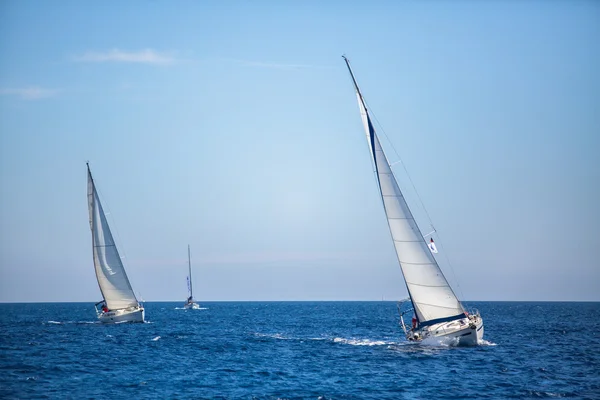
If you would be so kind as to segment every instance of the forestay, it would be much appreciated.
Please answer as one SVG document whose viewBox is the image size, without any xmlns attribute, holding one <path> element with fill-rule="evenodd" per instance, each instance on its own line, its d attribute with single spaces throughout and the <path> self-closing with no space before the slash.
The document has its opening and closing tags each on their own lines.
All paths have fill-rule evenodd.
<svg viewBox="0 0 600 400">
<path fill-rule="evenodd" d="M 135 296 L 125 271 L 107 221 L 95 187 L 91 173 L 88 165 L 88 202 L 93 245 L 93 255 L 95 270 L 100 289 L 108 308 L 112 310 L 127 308 L 133 306 L 138 306 L 138 302 Z"/>
<path fill-rule="evenodd" d="M 464 317 L 464 309 L 450 287 L 431 252 L 401 192 L 373 126 L 365 104 L 347 60 L 347 65 L 353 80 L 357 94 L 361 113 L 376 171 L 381 195 L 389 227 L 397 255 L 414 309 L 417 318 L 422 326 L 453 319 Z"/>
</svg>

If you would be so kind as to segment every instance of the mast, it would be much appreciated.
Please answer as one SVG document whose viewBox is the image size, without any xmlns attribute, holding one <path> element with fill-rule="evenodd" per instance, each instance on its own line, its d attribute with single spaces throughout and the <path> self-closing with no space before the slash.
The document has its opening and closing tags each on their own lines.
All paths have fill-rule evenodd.
<svg viewBox="0 0 600 400">
<path fill-rule="evenodd" d="M 376 160 L 375 149 L 375 141 L 376 137 L 375 130 L 371 122 L 364 99 L 358 85 L 352 70 L 349 63 L 349 60 L 343 54 L 343 58 L 346 64 L 354 85 L 358 100 L 360 112 L 364 127 L 372 158 L 374 165 L 375 172 L 379 173 Z"/>
<path fill-rule="evenodd" d="M 366 112 L 366 106 L 363 98 L 352 70 L 350 66 L 349 61 L 344 54 L 342 57 L 344 60 L 346 64 L 354 84 L 356 92 Z"/>
<path fill-rule="evenodd" d="M 193 297 L 192 280 L 191 259 L 190 250 L 190 246 L 188 243 L 188 260 L 189 274 L 190 292 L 190 297 L 194 298 Z"/>
</svg>

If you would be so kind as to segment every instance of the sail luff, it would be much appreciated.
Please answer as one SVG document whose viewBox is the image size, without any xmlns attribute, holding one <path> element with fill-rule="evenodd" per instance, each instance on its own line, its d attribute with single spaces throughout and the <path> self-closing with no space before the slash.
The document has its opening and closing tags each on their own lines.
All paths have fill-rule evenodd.
<svg viewBox="0 0 600 400">
<path fill-rule="evenodd" d="M 123 266 L 118 250 L 114 241 L 105 215 L 88 165 L 88 203 L 90 218 L 90 225 L 92 236 L 93 259 L 97 280 L 104 299 L 109 309 L 113 310 L 126 308 L 139 305 Z"/>
<path fill-rule="evenodd" d="M 373 136 L 374 130 L 369 119 L 366 105 L 363 97 L 354 75 L 349 63 L 349 60 L 344 56 L 342 56 L 346 64 L 352 79 L 356 93 L 359 105 L 359 108 L 368 143 L 370 144 L 369 148 L 371 153 L 373 163 L 375 161 L 374 154 L 374 145 Z M 375 164 L 374 168 L 378 167 Z"/>
<path fill-rule="evenodd" d="M 361 116 L 364 114 L 363 122 L 369 142 L 377 176 L 380 195 L 382 200 L 389 228 L 394 244 L 398 261 L 400 265 L 411 301 L 417 318 L 421 324 L 428 322 L 457 319 L 463 315 L 464 309 L 453 292 L 429 249 L 425 240 L 401 192 L 371 121 L 363 99 L 347 59 L 343 57 L 352 77 L 357 94 Z"/>
<path fill-rule="evenodd" d="M 95 187 L 92 175 L 89 167 L 89 163 L 86 163 L 87 168 L 88 180 L 88 200 L 89 222 L 92 235 L 92 244 L 94 264 L 94 271 L 96 275 L 98 285 L 105 302 L 106 297 L 100 284 L 100 279 L 98 270 L 96 267 L 96 262 L 95 247 L 94 245 L 95 241 L 94 222 L 93 211 L 95 207 L 94 197 Z"/>
</svg>

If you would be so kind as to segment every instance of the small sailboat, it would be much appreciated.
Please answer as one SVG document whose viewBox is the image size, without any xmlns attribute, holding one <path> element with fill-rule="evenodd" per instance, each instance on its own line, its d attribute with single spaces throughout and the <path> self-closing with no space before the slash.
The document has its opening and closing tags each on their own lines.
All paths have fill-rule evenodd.
<svg viewBox="0 0 600 400">
<path fill-rule="evenodd" d="M 112 235 L 95 186 L 90 169 L 87 163 L 88 183 L 88 197 L 89 219 L 92 236 L 93 260 L 97 279 L 103 299 L 95 305 L 98 318 L 102 323 L 133 322 L 144 322 L 144 308 L 137 300 L 125 271 L 122 261 Z"/>
<path fill-rule="evenodd" d="M 193 295 L 192 275 L 191 264 L 190 246 L 188 244 L 188 262 L 189 274 L 187 278 L 189 297 L 188 297 L 184 306 L 185 309 L 199 309 L 200 305 L 194 300 Z"/>
<path fill-rule="evenodd" d="M 457 298 L 442 272 L 433 254 L 437 250 L 432 240 L 428 243 L 422 234 L 401 191 L 373 126 L 365 103 L 347 58 L 343 56 L 354 85 L 379 187 L 379 191 L 398 259 L 407 288 L 412 309 L 404 311 L 400 308 L 400 323 L 408 340 L 419 341 L 429 338 L 449 339 L 461 345 L 475 345 L 482 340 L 484 331 L 483 321 L 478 311 L 468 312 Z M 408 328 L 402 316 L 408 312 L 413 312 L 412 323 Z"/>
</svg>

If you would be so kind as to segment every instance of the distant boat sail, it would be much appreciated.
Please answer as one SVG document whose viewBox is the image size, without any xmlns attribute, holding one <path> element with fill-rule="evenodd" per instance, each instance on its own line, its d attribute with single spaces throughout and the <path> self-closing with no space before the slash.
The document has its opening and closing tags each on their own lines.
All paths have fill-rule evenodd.
<svg viewBox="0 0 600 400">
<path fill-rule="evenodd" d="M 96 310 L 99 320 L 104 323 L 127 322 L 144 322 L 144 308 L 137 300 L 127 276 L 97 193 L 88 163 L 87 167 L 88 179 L 88 197 L 89 219 L 92 236 L 94 266 L 98 283 L 103 297 L 102 301 L 96 303 Z"/>
<path fill-rule="evenodd" d="M 198 309 L 200 308 L 199 304 L 195 301 L 193 297 L 192 275 L 191 262 L 190 247 L 188 244 L 188 260 L 189 274 L 187 278 L 187 282 L 189 295 L 184 306 L 185 309 Z"/>
<path fill-rule="evenodd" d="M 455 338 L 462 344 L 476 344 L 483 336 L 483 322 L 478 313 L 471 314 L 467 313 L 449 285 L 432 253 L 438 253 L 432 238 L 428 245 L 424 238 L 401 191 L 373 126 L 365 103 L 347 58 L 343 56 L 352 79 L 357 96 L 361 115 L 374 165 L 381 197 L 400 266 L 406 283 L 414 314 L 412 328 L 407 328 L 401 316 L 401 323 L 406 335 L 407 339 L 419 341 L 428 337 L 438 337 Z"/>
</svg>

